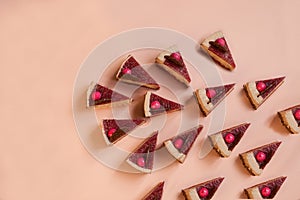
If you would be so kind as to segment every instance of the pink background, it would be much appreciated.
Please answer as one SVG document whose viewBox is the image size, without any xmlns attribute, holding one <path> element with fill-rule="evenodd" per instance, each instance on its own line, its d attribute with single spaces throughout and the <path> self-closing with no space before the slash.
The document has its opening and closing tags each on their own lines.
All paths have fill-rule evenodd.
<svg viewBox="0 0 300 200">
<path fill-rule="evenodd" d="M 113 199 L 139 199 L 159 181 L 166 180 L 164 199 L 184 199 L 180 193 L 181 189 L 217 176 L 224 176 L 225 180 L 216 194 L 214 199 L 231 199 L 246 198 L 242 194 L 243 188 L 280 175 L 288 175 L 287 179 L 276 199 L 300 199 L 300 192 L 298 188 L 300 174 L 299 135 L 288 135 L 275 115 L 277 111 L 299 103 L 300 95 L 298 88 L 300 80 L 297 74 L 299 67 L 297 60 L 300 45 L 299 12 L 300 3 L 298 0 L 232 1 L 166 1 L 73 1 L 68 0 L 54 1 L 35 1 L 1 0 L 0 5 L 0 56 L 1 76 L 0 80 L 1 94 L 0 187 L 0 200 L 42 200 L 65 199 L 82 200 Z M 232 73 L 218 68 L 225 82 L 237 82 L 236 88 L 226 100 L 227 112 L 224 128 L 245 121 L 253 123 L 243 140 L 243 145 L 238 146 L 229 159 L 221 159 L 213 152 L 203 160 L 198 160 L 199 144 L 204 138 L 205 129 L 183 166 L 176 163 L 150 175 L 128 174 L 112 170 L 97 162 L 83 147 L 77 135 L 72 116 L 72 89 L 80 65 L 94 47 L 109 37 L 122 31 L 144 26 L 156 26 L 174 29 L 187 35 L 198 41 L 210 33 L 221 29 L 227 34 L 238 68 Z M 284 141 L 274 158 L 260 177 L 251 177 L 243 168 L 237 157 L 238 153 L 277 139 Z M 286 75 L 286 81 L 274 95 L 257 111 L 253 111 L 241 90 L 243 82 L 280 75 Z"/>
</svg>

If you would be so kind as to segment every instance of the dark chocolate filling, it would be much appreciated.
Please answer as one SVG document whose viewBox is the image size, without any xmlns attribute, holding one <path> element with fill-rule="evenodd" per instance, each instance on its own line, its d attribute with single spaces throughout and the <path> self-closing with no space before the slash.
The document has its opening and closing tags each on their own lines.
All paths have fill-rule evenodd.
<svg viewBox="0 0 300 200">
<path fill-rule="evenodd" d="M 191 79 L 189 75 L 188 71 L 183 61 L 184 60 L 180 61 L 180 65 L 179 63 L 175 63 L 174 61 L 169 59 L 165 59 L 164 64 L 165 65 L 166 65 L 172 69 L 180 74 L 189 82 L 191 81 Z"/>
<path fill-rule="evenodd" d="M 274 197 L 280 188 L 284 181 L 285 181 L 286 177 L 282 177 L 275 179 L 267 182 L 258 186 L 259 192 L 260 190 L 261 195 L 263 198 L 264 199 L 270 199 L 274 198 Z M 264 187 L 268 187 L 271 191 L 270 195 L 266 197 L 265 198 L 262 194 L 262 190 Z"/>
<path fill-rule="evenodd" d="M 159 114 L 165 112 L 167 112 L 173 110 L 179 110 L 183 108 L 183 106 L 179 104 L 169 100 L 163 98 L 159 96 L 152 93 L 150 97 L 150 112 L 152 115 Z M 160 104 L 161 105 L 160 108 L 156 109 L 152 109 L 151 106 L 151 102 L 153 102 L 154 101 L 158 101 Z"/>
<path fill-rule="evenodd" d="M 266 86 L 266 88 L 262 91 L 260 92 L 258 96 L 262 96 L 260 97 L 265 98 L 271 94 L 282 81 L 284 78 L 282 77 L 280 78 L 278 78 L 266 80 L 256 81 L 255 84 L 257 84 L 259 82 L 263 82 Z"/>
<path fill-rule="evenodd" d="M 177 149 L 179 152 L 184 154 L 187 155 L 196 139 L 203 127 L 201 126 L 197 128 L 194 128 L 176 136 L 172 139 L 173 146 L 175 142 L 175 141 L 180 138 L 183 140 L 183 143 L 180 149 Z"/>
<path fill-rule="evenodd" d="M 212 198 L 215 193 L 222 182 L 224 178 L 219 178 L 212 180 L 202 184 L 202 185 L 197 186 L 196 189 L 197 192 L 200 199 L 203 200 L 208 200 Z M 199 195 L 199 191 L 204 187 L 209 191 L 207 196 L 205 198 L 201 198 Z"/>
<path fill-rule="evenodd" d="M 138 159 L 141 157 L 143 157 L 145 161 L 145 165 L 144 168 L 148 169 L 152 169 L 153 167 L 154 153 L 156 145 L 157 137 L 157 133 L 154 134 L 154 135 L 150 137 L 140 146 L 130 155 L 128 159 L 132 162 L 137 164 Z"/>
<path fill-rule="evenodd" d="M 137 125 L 141 124 L 144 120 L 119 120 L 110 119 L 106 120 L 103 120 L 103 127 L 108 139 L 111 143 L 113 143 L 123 136 L 127 135 L 127 133 L 133 130 Z M 113 136 L 109 137 L 108 135 L 108 132 L 112 129 L 116 129 L 116 132 L 111 135 Z"/>
<path fill-rule="evenodd" d="M 210 89 L 211 89 L 215 90 L 216 94 L 214 97 L 208 99 L 211 100 L 207 103 L 213 103 L 211 104 L 216 105 L 221 99 L 225 97 L 228 91 L 230 91 L 230 90 L 234 85 L 235 84 L 231 84 L 227 85 L 214 87 L 206 88 L 206 91 Z"/>
<path fill-rule="evenodd" d="M 238 144 L 245 132 L 249 126 L 249 124 L 245 124 L 240 126 L 224 131 L 226 132 L 222 132 L 222 136 L 228 148 L 228 150 L 232 151 L 237 144 Z M 226 135 L 230 133 L 233 134 L 235 138 L 233 142 L 231 143 L 227 143 L 225 139 Z"/>
<path fill-rule="evenodd" d="M 125 100 L 129 99 L 129 98 L 117 92 L 112 91 L 112 90 L 97 84 L 91 93 L 89 99 L 89 105 L 91 106 L 105 104 L 117 101 Z M 97 100 L 93 100 L 92 97 L 92 96 L 95 91 L 97 91 L 101 93 L 101 98 Z"/>
<path fill-rule="evenodd" d="M 262 169 L 266 168 L 265 167 L 269 162 L 275 153 L 281 143 L 282 142 L 275 142 L 277 143 L 272 143 L 268 145 L 266 145 L 262 147 L 258 148 L 254 150 L 253 151 L 254 156 L 256 159 L 256 155 L 260 152 L 261 152 L 265 153 L 266 157 L 265 160 L 261 161 L 258 161 L 256 160 L 259 165 L 260 168 Z"/>
<path fill-rule="evenodd" d="M 124 64 L 122 69 L 126 68 L 132 71 L 131 72 L 130 74 L 124 74 L 122 70 L 121 71 L 118 77 L 119 78 L 123 78 L 125 79 L 143 83 L 147 84 L 158 85 L 154 79 L 145 71 L 142 67 L 134 58 L 135 57 L 130 57 Z"/>
<path fill-rule="evenodd" d="M 226 45 L 221 47 L 227 51 L 221 50 L 220 49 L 220 48 L 215 45 L 210 44 L 210 46 L 209 46 L 208 50 L 212 52 L 223 59 L 224 60 L 228 63 L 234 67 L 235 67 L 235 62 L 234 64 L 233 58 L 229 49 L 226 41 L 224 37 L 221 39 L 224 39 L 225 43 L 225 44 Z M 212 41 L 209 43 L 214 42 L 214 44 L 218 43 L 216 41 Z"/>
</svg>

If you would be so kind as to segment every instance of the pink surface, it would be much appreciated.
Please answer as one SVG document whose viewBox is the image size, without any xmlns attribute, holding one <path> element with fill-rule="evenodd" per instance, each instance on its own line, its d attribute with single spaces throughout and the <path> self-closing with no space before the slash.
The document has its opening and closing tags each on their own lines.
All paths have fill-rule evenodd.
<svg viewBox="0 0 300 200">
<path fill-rule="evenodd" d="M 161 180 L 166 180 L 164 199 L 183 199 L 180 190 L 201 181 L 223 175 L 225 179 L 214 199 L 232 199 L 245 198 L 242 194 L 243 188 L 285 174 L 288 178 L 278 194 L 276 199 L 300 199 L 300 193 L 298 189 L 300 172 L 299 143 L 299 135 L 289 135 L 275 115 L 277 111 L 299 103 L 300 95 L 298 88 L 300 81 L 298 74 L 299 66 L 297 59 L 299 52 L 300 30 L 298 24 L 300 2 L 296 0 L 286 1 L 250 1 L 246 3 L 241 1 L 193 1 L 189 2 L 165 1 L 149 2 L 133 1 L 32 1 L 1 1 L 0 16 L 1 115 L 0 166 L 0 200 L 41 200 L 66 199 L 81 200 L 112 199 L 139 199 Z M 226 100 L 226 118 L 224 128 L 242 122 L 252 122 L 251 126 L 242 140 L 242 145 L 238 145 L 229 159 L 221 159 L 213 151 L 203 160 L 198 160 L 199 147 L 208 129 L 204 128 L 183 166 L 175 163 L 150 175 L 130 174 L 114 171 L 97 162 L 83 147 L 77 135 L 72 116 L 72 88 L 80 65 L 94 47 L 112 35 L 128 29 L 146 26 L 155 26 L 175 29 L 199 41 L 210 33 L 220 29 L 225 32 L 237 65 L 236 71 L 230 72 L 218 68 L 225 82 L 237 82 L 236 88 Z M 236 155 L 241 152 L 277 139 L 283 142 L 274 158 L 260 177 L 251 177 L 242 166 Z M 285 75 L 287 80 L 272 97 L 256 111 L 253 111 L 241 89 L 244 82 L 264 78 Z"/>
</svg>

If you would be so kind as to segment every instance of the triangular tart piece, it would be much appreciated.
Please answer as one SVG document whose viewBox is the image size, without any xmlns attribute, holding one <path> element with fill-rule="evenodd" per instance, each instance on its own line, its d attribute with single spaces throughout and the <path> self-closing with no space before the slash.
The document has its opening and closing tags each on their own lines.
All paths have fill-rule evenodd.
<svg viewBox="0 0 300 200">
<path fill-rule="evenodd" d="M 197 89 L 194 93 L 194 94 L 196 98 L 200 109 L 205 116 L 206 116 L 230 93 L 233 89 L 235 84 L 228 84 L 220 86 Z"/>
<path fill-rule="evenodd" d="M 205 39 L 201 44 L 202 49 L 207 52 L 212 59 L 218 64 L 226 69 L 230 70 L 234 70 L 236 66 L 234 60 L 227 42 L 224 35 L 221 31 L 219 31 L 214 33 Z"/>
<path fill-rule="evenodd" d="M 164 182 L 162 182 L 158 183 L 145 197 L 141 200 L 161 200 L 163 195 Z"/>
<path fill-rule="evenodd" d="M 210 140 L 213 147 L 216 151 L 222 157 L 229 157 L 234 148 L 235 148 L 240 141 L 246 131 L 250 125 L 250 123 L 244 123 L 239 125 L 238 125 L 221 131 L 208 136 Z"/>
<path fill-rule="evenodd" d="M 280 141 L 276 142 L 275 142 L 258 147 L 250 150 L 239 155 L 245 167 L 251 174 L 255 176 L 259 176 L 263 171 L 266 166 L 270 161 L 274 155 L 281 143 Z"/>
<path fill-rule="evenodd" d="M 273 199 L 277 193 L 280 189 L 287 177 L 283 176 L 270 180 L 256 185 L 255 185 L 244 190 L 246 195 L 247 195 L 248 199 Z"/>
<path fill-rule="evenodd" d="M 160 87 L 159 85 L 147 72 L 138 62 L 132 55 L 129 55 L 126 59 L 122 64 L 118 72 L 117 73 L 116 78 L 121 81 L 124 82 L 132 84 L 141 86 L 152 89 L 158 90 Z"/>
<path fill-rule="evenodd" d="M 127 163 L 139 171 L 145 173 L 151 173 L 152 169 L 153 169 L 154 155 L 155 150 L 157 141 L 158 131 L 157 131 L 153 133 L 153 135 L 144 140 L 129 156 L 127 159 Z"/>
<path fill-rule="evenodd" d="M 199 134 L 203 128 L 202 124 L 198 126 L 193 128 L 177 135 L 176 136 L 165 141 L 164 144 L 169 153 L 174 157 L 181 163 L 183 163 L 190 150 L 193 145 Z"/>
<path fill-rule="evenodd" d="M 296 134 L 300 132 L 300 105 L 297 105 L 286 109 L 279 112 L 278 113 L 279 116 L 283 125 L 291 132 L 289 133 Z"/>
<path fill-rule="evenodd" d="M 104 119 L 101 124 L 102 132 L 104 139 L 107 144 L 113 144 L 115 143 L 127 135 L 132 131 L 138 126 L 146 122 L 146 120 L 144 119 Z"/>
<path fill-rule="evenodd" d="M 219 177 L 214 179 L 195 185 L 190 187 L 186 189 L 182 190 L 182 192 L 186 200 L 207 200 L 212 199 L 212 198 L 224 179 L 223 177 Z"/>
<path fill-rule="evenodd" d="M 252 105 L 254 109 L 258 109 L 258 107 L 266 101 L 277 89 L 284 81 L 285 77 L 278 77 L 280 78 L 275 78 L 263 80 L 261 80 L 249 82 L 244 85 L 244 89 L 248 97 L 250 102 Z"/>
<path fill-rule="evenodd" d="M 133 100 L 130 98 L 113 90 L 106 87 L 92 82 L 89 87 L 87 91 L 87 107 L 91 107 L 93 106 L 98 108 L 107 107 L 113 105 L 118 105 L 132 102 Z"/>
<path fill-rule="evenodd" d="M 160 96 L 148 91 L 145 96 L 144 103 L 144 113 L 145 117 L 149 117 L 165 113 L 168 113 L 181 110 L 184 106 L 180 104 L 170 100 L 164 98 Z"/>
<path fill-rule="evenodd" d="M 170 47 L 166 50 L 159 54 L 157 58 L 156 59 L 156 63 L 158 63 L 160 67 L 176 78 L 178 80 L 183 83 L 187 86 L 189 86 L 191 79 L 189 75 L 188 70 L 181 55 L 181 54 L 176 45 Z"/>
</svg>

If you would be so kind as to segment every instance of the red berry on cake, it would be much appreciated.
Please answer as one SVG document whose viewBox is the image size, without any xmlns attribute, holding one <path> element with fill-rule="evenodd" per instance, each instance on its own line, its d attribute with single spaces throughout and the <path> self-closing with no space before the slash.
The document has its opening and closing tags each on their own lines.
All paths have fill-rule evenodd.
<svg viewBox="0 0 300 200">
<path fill-rule="evenodd" d="M 107 137 L 112 137 L 112 135 L 117 131 L 115 130 L 117 129 L 113 128 L 109 130 L 107 135 L 109 136 Z"/>
<path fill-rule="evenodd" d="M 263 162 L 266 158 L 266 154 L 265 153 L 260 151 L 260 152 L 257 153 L 256 156 L 255 155 L 257 161 L 259 162 Z"/>
<path fill-rule="evenodd" d="M 282 123 L 292 134 L 296 134 L 300 132 L 300 105 L 297 105 L 278 112 L 278 114 L 280 118 Z"/>
<path fill-rule="evenodd" d="M 206 92 L 207 97 L 211 99 L 212 98 L 216 96 L 216 91 L 213 89 L 207 89 Z"/>
<path fill-rule="evenodd" d="M 203 187 L 199 190 L 199 192 L 198 193 L 201 198 L 204 198 L 208 196 L 209 192 L 207 188 Z"/>
<path fill-rule="evenodd" d="M 258 90 L 260 92 L 261 92 L 266 89 L 266 84 L 264 82 L 260 81 L 256 84 L 257 91 Z"/>
<path fill-rule="evenodd" d="M 95 101 L 100 99 L 101 97 L 101 93 L 98 91 L 96 91 L 92 93 L 92 100 L 94 100 Z"/>
<path fill-rule="evenodd" d="M 155 101 L 151 102 L 151 109 L 159 109 L 161 107 L 161 103 L 160 105 L 159 101 Z"/>
</svg>

